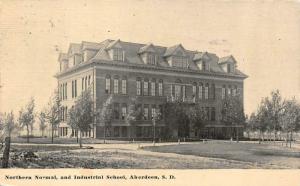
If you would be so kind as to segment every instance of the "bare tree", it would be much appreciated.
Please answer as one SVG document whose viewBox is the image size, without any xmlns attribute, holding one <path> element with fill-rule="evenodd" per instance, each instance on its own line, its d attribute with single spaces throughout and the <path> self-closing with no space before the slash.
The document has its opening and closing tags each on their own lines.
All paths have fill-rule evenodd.
<svg viewBox="0 0 300 186">
<path fill-rule="evenodd" d="M 88 90 L 83 91 L 80 97 L 75 101 L 75 105 L 71 108 L 69 112 L 69 116 L 67 120 L 68 125 L 75 129 L 78 129 L 80 132 L 80 136 L 79 141 L 80 149 L 82 146 L 82 133 L 87 131 L 91 129 L 91 123 L 92 125 L 94 115 L 93 110 L 93 102 L 90 89 L 86 89 Z"/>
<path fill-rule="evenodd" d="M 286 147 L 288 143 L 289 140 L 290 147 L 291 147 L 293 132 L 297 129 L 298 121 L 299 116 L 300 118 L 299 110 L 300 112 L 299 106 L 296 101 L 294 97 L 293 99 L 285 101 L 284 104 L 282 111 L 279 118 L 279 122 L 282 128 L 286 133 L 287 137 L 286 138 Z"/>
<path fill-rule="evenodd" d="M 133 132 L 135 126 L 137 122 L 137 121 L 141 120 L 142 116 L 142 114 L 141 107 L 139 107 L 136 96 L 135 98 L 131 98 L 128 108 L 128 111 L 125 118 L 125 122 L 131 127 L 130 136 L 130 137 L 134 139 Z"/>
<path fill-rule="evenodd" d="M 6 168 L 8 167 L 9 155 L 10 151 L 11 135 L 14 129 L 16 129 L 16 125 L 13 112 L 9 112 L 11 113 L 1 115 L 4 117 L 1 120 L 1 138 L 4 139 L 5 147 L 3 152 L 2 167 L 2 168 Z"/>
<path fill-rule="evenodd" d="M 44 136 L 44 132 L 47 127 L 46 122 L 46 113 L 42 111 L 39 113 L 38 120 L 39 118 L 39 128 L 42 133 L 43 134 L 41 134 L 43 138 Z"/>
<path fill-rule="evenodd" d="M 60 112 L 61 108 L 61 101 L 59 97 L 58 91 L 56 89 L 51 97 L 48 103 L 48 106 L 45 112 L 45 118 L 51 126 L 51 142 L 54 143 L 54 132 L 57 128 L 57 127 L 61 120 L 61 116 Z"/>
<path fill-rule="evenodd" d="M 19 123 L 21 127 L 22 128 L 26 128 L 27 134 L 27 143 L 29 143 L 30 134 L 30 130 L 31 132 L 33 128 L 33 124 L 35 120 L 35 116 L 34 109 L 35 107 L 34 98 L 31 98 L 27 105 L 26 105 L 24 109 L 23 107 L 19 113 Z"/>
<path fill-rule="evenodd" d="M 113 119 L 112 103 L 113 97 L 111 94 L 103 104 L 101 108 L 97 114 L 97 117 L 103 125 L 103 131 L 104 139 L 104 143 L 106 143 L 107 129 L 111 124 Z"/>
<path fill-rule="evenodd" d="M 240 126 L 245 124 L 245 116 L 243 108 L 243 106 L 241 98 L 237 95 L 238 96 L 231 96 L 225 99 L 223 102 L 221 113 L 221 119 L 226 125 L 231 126 L 236 128 L 236 133 L 235 133 L 237 143 L 239 140 L 239 132 L 238 130 Z"/>
<path fill-rule="evenodd" d="M 157 109 L 155 109 L 155 113 L 154 111 L 151 121 L 152 119 L 153 129 L 153 142 L 155 145 L 156 139 L 156 125 L 157 123 L 161 118 L 162 113 Z"/>
</svg>

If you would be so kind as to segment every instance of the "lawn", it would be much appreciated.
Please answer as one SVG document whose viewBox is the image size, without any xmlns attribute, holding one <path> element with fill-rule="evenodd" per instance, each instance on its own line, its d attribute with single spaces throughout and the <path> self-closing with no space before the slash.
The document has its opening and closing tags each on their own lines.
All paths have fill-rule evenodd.
<svg viewBox="0 0 300 186">
<path fill-rule="evenodd" d="M 296 148 L 291 148 L 283 147 L 278 144 L 274 145 L 273 143 L 267 144 L 248 143 L 240 142 L 240 143 L 220 141 L 209 141 L 208 143 L 196 142 L 190 142 L 182 144 L 172 143 L 160 143 L 154 146 L 150 143 L 141 143 L 142 148 L 138 148 L 138 144 L 129 143 L 107 144 L 86 144 L 83 149 L 80 149 L 77 144 L 26 144 L 20 143 L 12 145 L 10 166 L 14 168 L 98 168 L 153 169 L 205 169 L 260 168 L 300 168 L 300 150 Z M 20 152 L 27 152 L 29 151 L 34 152 L 38 158 L 24 159 L 14 158 Z M 94 148 L 86 148 L 89 146 Z"/>
<path fill-rule="evenodd" d="M 245 162 L 267 168 L 268 166 L 273 165 L 279 168 L 300 168 L 300 150 L 295 148 L 291 148 L 284 147 L 279 144 L 273 144 L 272 142 L 263 144 L 253 143 L 242 143 L 218 141 L 214 141 L 206 143 L 182 144 L 178 145 L 156 146 L 150 146 L 143 148 L 146 150 L 163 153 L 174 153 L 178 154 L 199 156 L 202 157 L 219 158 L 227 160 L 233 160 Z"/>
</svg>

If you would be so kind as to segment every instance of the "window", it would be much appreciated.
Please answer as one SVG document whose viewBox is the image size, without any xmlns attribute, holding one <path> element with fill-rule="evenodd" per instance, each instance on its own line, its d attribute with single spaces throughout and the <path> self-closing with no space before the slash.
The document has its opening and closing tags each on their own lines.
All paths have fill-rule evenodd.
<svg viewBox="0 0 300 186">
<path fill-rule="evenodd" d="M 158 92 L 159 96 L 163 96 L 163 81 L 161 80 L 159 81 Z"/>
<path fill-rule="evenodd" d="M 60 96 L 60 100 L 64 99 L 63 98 L 62 93 L 63 95 L 63 86 L 64 85 L 60 84 L 59 94 Z"/>
<path fill-rule="evenodd" d="M 72 81 L 72 98 L 78 97 L 77 96 L 77 80 L 73 80 L 75 81 Z M 66 93 L 66 92 L 65 91 L 65 93 Z M 66 96 L 66 95 L 65 94 L 65 96 Z"/>
<path fill-rule="evenodd" d="M 230 96 L 231 96 L 231 86 L 229 86 L 227 90 L 227 95 Z"/>
<path fill-rule="evenodd" d="M 196 83 L 193 83 L 192 89 L 192 93 L 195 98 L 196 92 Z"/>
<path fill-rule="evenodd" d="M 87 88 L 87 77 L 85 77 L 85 91 Z"/>
<path fill-rule="evenodd" d="M 82 92 L 84 89 L 84 78 L 82 78 Z"/>
<path fill-rule="evenodd" d="M 227 64 L 227 72 L 230 73 L 231 73 L 231 64 Z"/>
<path fill-rule="evenodd" d="M 144 120 L 148 120 L 149 118 L 149 110 L 148 105 L 144 105 L 144 110 L 143 115 L 144 113 L 143 117 L 144 115 Z"/>
<path fill-rule="evenodd" d="M 65 116 L 64 117 L 66 121 L 68 117 L 68 107 L 66 105 L 65 110 Z"/>
<path fill-rule="evenodd" d="M 152 105 L 151 112 L 151 119 L 152 121 L 155 116 L 156 112 L 156 106 L 154 105 Z"/>
<path fill-rule="evenodd" d="M 209 98 L 208 94 L 209 96 L 209 84 L 206 84 L 205 88 L 205 92 L 204 96 L 205 94 L 205 99 L 208 99 Z"/>
<path fill-rule="evenodd" d="M 113 60 L 120 61 L 124 61 L 123 50 L 121 49 L 116 48 L 114 49 L 113 50 Z"/>
<path fill-rule="evenodd" d="M 114 94 L 118 94 L 119 92 L 119 84 L 118 86 L 119 81 L 117 77 L 115 77 L 114 80 Z"/>
<path fill-rule="evenodd" d="M 234 86 L 233 90 L 232 88 L 232 95 L 235 96 L 237 95 L 237 86 Z"/>
<path fill-rule="evenodd" d="M 114 127 L 114 137 L 119 137 L 120 136 L 119 131 L 119 127 Z"/>
<path fill-rule="evenodd" d="M 136 84 L 136 93 L 137 95 L 141 95 L 141 80 L 139 79 L 137 79 Z"/>
<path fill-rule="evenodd" d="M 65 99 L 67 99 L 67 83 L 65 83 Z"/>
<path fill-rule="evenodd" d="M 127 80 L 126 79 L 122 79 L 122 94 L 126 94 L 127 92 Z"/>
<path fill-rule="evenodd" d="M 88 79 L 88 84 L 89 86 L 91 82 L 90 79 L 91 81 L 91 76 L 89 74 Z"/>
<path fill-rule="evenodd" d="M 211 98 L 214 99 L 215 99 L 215 84 L 212 84 L 211 87 Z"/>
<path fill-rule="evenodd" d="M 147 56 L 147 64 L 155 65 L 156 63 L 156 55 L 152 53 L 148 53 Z"/>
<path fill-rule="evenodd" d="M 199 99 L 203 99 L 203 85 L 201 82 L 199 85 Z"/>
<path fill-rule="evenodd" d="M 155 80 L 154 79 L 151 83 L 151 96 L 155 96 L 156 88 L 155 84 L 156 85 Z"/>
<path fill-rule="evenodd" d="M 187 68 L 188 66 L 188 58 L 181 56 L 173 56 L 172 62 L 172 66 L 174 67 Z"/>
<path fill-rule="evenodd" d="M 114 103 L 114 112 L 113 110 L 114 119 L 118 120 L 119 118 L 120 113 L 119 112 L 119 103 Z"/>
<path fill-rule="evenodd" d="M 74 81 L 72 81 L 72 98 L 74 98 Z M 64 94 L 63 92 L 63 97 L 65 97 Z"/>
<path fill-rule="evenodd" d="M 226 89 L 225 85 L 223 85 L 222 90 L 222 96 L 221 94 L 222 99 L 225 99 L 226 93 Z"/>
<path fill-rule="evenodd" d="M 163 117 L 163 105 L 159 105 L 159 106 L 160 119 L 164 118 Z"/>
<path fill-rule="evenodd" d="M 183 98 L 186 98 L 186 88 L 184 84 L 182 87 L 182 90 Z"/>
<path fill-rule="evenodd" d="M 202 70 L 206 70 L 207 66 L 206 62 L 204 61 L 202 61 Z"/>
<path fill-rule="evenodd" d="M 211 110 L 211 121 L 215 121 L 215 114 L 216 116 L 215 111 L 215 107 L 212 107 Z"/>
<path fill-rule="evenodd" d="M 107 76 L 105 82 L 105 91 L 106 93 L 110 93 L 111 91 L 111 81 L 110 76 Z"/>
<path fill-rule="evenodd" d="M 127 112 L 127 107 L 124 103 L 122 106 L 122 111 L 121 109 L 122 114 L 121 112 L 122 118 L 120 119 L 125 120 Z"/>
<path fill-rule="evenodd" d="M 206 120 L 209 120 L 210 119 L 209 114 L 210 116 L 209 111 L 209 107 L 205 107 Z"/>
<path fill-rule="evenodd" d="M 148 96 L 149 85 L 148 80 L 144 80 L 144 95 L 147 96 Z"/>
<path fill-rule="evenodd" d="M 176 84 L 175 87 L 175 97 L 178 98 L 181 96 L 181 86 Z"/>
</svg>

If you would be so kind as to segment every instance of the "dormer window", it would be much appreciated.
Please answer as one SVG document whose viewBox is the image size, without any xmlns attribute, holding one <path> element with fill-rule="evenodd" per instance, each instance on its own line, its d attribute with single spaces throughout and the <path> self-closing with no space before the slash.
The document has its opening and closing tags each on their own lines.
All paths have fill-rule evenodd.
<svg viewBox="0 0 300 186">
<path fill-rule="evenodd" d="M 124 51 L 122 49 L 118 48 L 114 48 L 113 51 L 113 60 L 120 61 L 124 61 Z"/>
<path fill-rule="evenodd" d="M 187 68 L 188 66 L 188 59 L 187 57 L 179 56 L 173 56 L 172 61 L 172 66 L 174 67 Z"/>
<path fill-rule="evenodd" d="M 156 55 L 153 53 L 148 53 L 147 56 L 147 64 L 154 65 L 156 65 Z"/>
<path fill-rule="evenodd" d="M 224 72 L 229 73 L 233 73 L 235 72 L 236 64 L 237 63 L 233 56 L 229 56 L 221 58 L 219 60 L 219 65 L 220 65 Z"/>
<path fill-rule="evenodd" d="M 231 73 L 231 64 L 227 64 L 227 72 L 230 73 Z"/>
<path fill-rule="evenodd" d="M 156 51 L 154 45 L 150 43 L 151 44 L 148 44 L 144 46 L 139 49 L 138 53 L 142 59 L 145 64 L 154 65 L 158 64 L 157 63 L 157 58 Z"/>
</svg>

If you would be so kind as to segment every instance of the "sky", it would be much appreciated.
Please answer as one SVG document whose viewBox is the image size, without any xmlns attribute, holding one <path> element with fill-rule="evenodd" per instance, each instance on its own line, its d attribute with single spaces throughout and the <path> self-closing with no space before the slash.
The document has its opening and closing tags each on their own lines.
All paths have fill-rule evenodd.
<svg viewBox="0 0 300 186">
<path fill-rule="evenodd" d="M 181 0 L 114 0 L 110 1 L 82 0 L 71 1 L 67 0 L 29 0 L 25 1 L 17 0 L 0 0 L 0 68 L 2 88 L 0 94 L 0 112 L 13 110 L 16 112 L 29 101 L 31 96 L 35 97 L 37 110 L 45 106 L 57 84 L 54 74 L 59 70 L 58 56 L 59 52 L 66 52 L 70 43 L 79 43 L 83 41 L 100 42 L 106 39 L 119 39 L 126 41 L 140 43 L 147 43 L 151 42 L 155 45 L 170 46 L 180 43 L 187 49 L 216 53 L 219 57 L 233 55 L 238 63 L 238 68 L 250 77 L 245 80 L 245 114 L 255 111 L 262 97 L 268 96 L 272 90 L 279 89 L 284 97 L 289 98 L 295 96 L 300 101 L 300 3 L 295 1 L 220 1 L 206 0 L 202 1 L 192 0 L 187 1 Z"/>
</svg>

